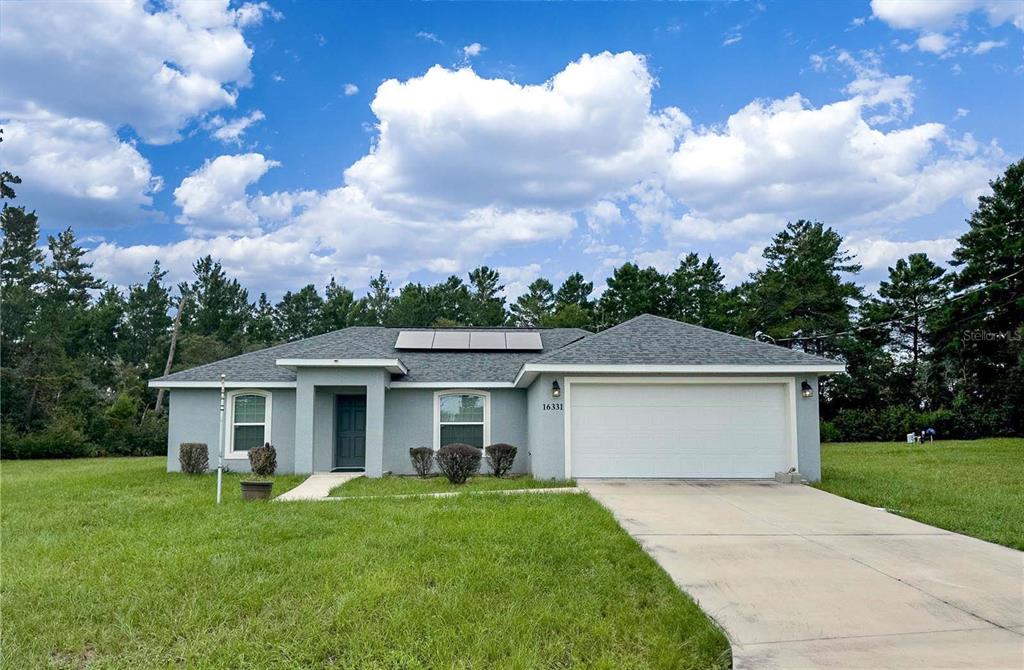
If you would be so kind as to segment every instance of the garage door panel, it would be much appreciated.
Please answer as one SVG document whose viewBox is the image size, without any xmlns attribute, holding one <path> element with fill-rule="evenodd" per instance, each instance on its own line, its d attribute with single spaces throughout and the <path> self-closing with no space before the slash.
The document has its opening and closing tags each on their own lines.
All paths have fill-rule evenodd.
<svg viewBox="0 0 1024 670">
<path fill-rule="evenodd" d="M 780 384 L 575 384 L 571 393 L 571 470 L 575 477 L 665 477 L 746 478 L 767 477 L 789 466 L 786 423 L 785 385 Z"/>
</svg>

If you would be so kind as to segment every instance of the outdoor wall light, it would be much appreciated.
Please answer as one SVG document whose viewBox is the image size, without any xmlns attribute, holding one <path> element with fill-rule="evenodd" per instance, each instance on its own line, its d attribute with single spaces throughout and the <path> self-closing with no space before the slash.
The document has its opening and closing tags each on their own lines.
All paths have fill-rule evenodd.
<svg viewBox="0 0 1024 670">
<path fill-rule="evenodd" d="M 556 379 L 552 384 L 551 394 L 553 398 L 559 398 L 561 395 L 561 391 L 559 383 Z"/>
<path fill-rule="evenodd" d="M 812 398 L 814 391 L 810 384 L 805 380 L 801 384 L 801 394 L 803 398 Z"/>
</svg>

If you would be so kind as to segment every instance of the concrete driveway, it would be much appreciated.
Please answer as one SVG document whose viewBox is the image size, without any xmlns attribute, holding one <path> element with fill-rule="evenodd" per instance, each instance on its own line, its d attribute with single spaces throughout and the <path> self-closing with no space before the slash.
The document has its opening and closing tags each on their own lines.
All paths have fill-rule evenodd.
<svg viewBox="0 0 1024 670">
<path fill-rule="evenodd" d="M 619 522 L 700 606 L 721 624 L 732 642 L 735 668 L 1024 668 L 1024 553 L 928 526 L 805 486 L 755 482 L 581 480 L 578 484 L 613 512 Z"/>
</svg>

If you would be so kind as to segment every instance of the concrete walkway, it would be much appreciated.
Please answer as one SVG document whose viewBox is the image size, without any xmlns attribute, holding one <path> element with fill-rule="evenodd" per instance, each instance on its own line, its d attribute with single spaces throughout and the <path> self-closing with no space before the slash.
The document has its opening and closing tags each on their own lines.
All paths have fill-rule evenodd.
<svg viewBox="0 0 1024 670">
<path fill-rule="evenodd" d="M 619 522 L 700 606 L 723 626 L 733 644 L 734 668 L 1024 668 L 1024 553 L 942 530 L 804 486 L 756 482 L 641 481 L 581 480 L 578 484 L 613 512 Z"/>
<path fill-rule="evenodd" d="M 294 488 L 276 497 L 276 501 L 315 500 L 327 499 L 332 489 L 352 479 L 363 476 L 362 472 L 333 472 L 331 473 L 314 473 Z"/>
</svg>

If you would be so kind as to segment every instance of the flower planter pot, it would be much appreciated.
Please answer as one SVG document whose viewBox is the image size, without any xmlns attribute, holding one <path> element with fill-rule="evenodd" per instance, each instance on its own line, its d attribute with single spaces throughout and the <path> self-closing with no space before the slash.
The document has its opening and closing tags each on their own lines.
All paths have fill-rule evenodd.
<svg viewBox="0 0 1024 670">
<path fill-rule="evenodd" d="M 256 500 L 267 500 L 271 497 L 273 481 L 242 481 L 241 486 L 242 498 L 247 501 Z"/>
</svg>

